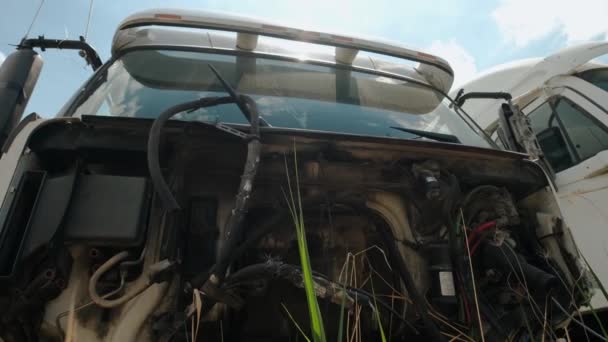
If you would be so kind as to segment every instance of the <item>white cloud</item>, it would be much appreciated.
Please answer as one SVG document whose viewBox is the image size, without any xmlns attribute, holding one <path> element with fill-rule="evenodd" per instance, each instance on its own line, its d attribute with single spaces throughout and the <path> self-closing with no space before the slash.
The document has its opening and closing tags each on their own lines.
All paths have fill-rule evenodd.
<svg viewBox="0 0 608 342">
<path fill-rule="evenodd" d="M 608 22 L 605 18 L 608 14 L 608 0 L 533 0 L 502 0 L 499 6 L 492 12 L 492 16 L 505 40 L 514 43 L 517 47 L 522 47 L 533 41 L 544 37 L 551 32 L 559 31 L 565 34 L 569 43 L 576 41 L 587 40 L 595 36 L 608 33 Z"/>
<path fill-rule="evenodd" d="M 455 79 L 452 88 L 462 84 L 472 79 L 477 73 L 477 68 L 474 57 L 463 47 L 454 40 L 453 39 L 446 42 L 437 40 L 433 42 L 430 46 L 425 49 L 425 51 L 436 55 L 446 60 L 453 68 L 455 75 Z"/>
<path fill-rule="evenodd" d="M 5 58 L 5 56 L 1 51 L 0 53 L 0 65 L 1 65 Z"/>
</svg>

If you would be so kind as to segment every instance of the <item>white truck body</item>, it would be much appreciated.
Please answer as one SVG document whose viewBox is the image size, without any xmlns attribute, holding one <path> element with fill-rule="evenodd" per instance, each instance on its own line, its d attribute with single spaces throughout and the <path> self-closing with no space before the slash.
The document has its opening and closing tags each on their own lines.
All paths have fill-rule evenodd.
<svg viewBox="0 0 608 342">
<path fill-rule="evenodd" d="M 513 100 L 529 118 L 545 155 L 554 170 L 554 184 L 564 218 L 571 228 L 579 248 L 603 284 L 608 284 L 608 267 L 605 261 L 608 253 L 608 66 L 592 60 L 608 53 L 608 42 L 593 42 L 567 48 L 543 59 L 530 59 L 495 67 L 462 87 L 466 92 L 477 91 L 504 91 L 512 94 Z M 465 103 L 464 108 L 479 125 L 498 142 L 497 127 L 499 100 L 476 100 Z M 543 146 L 541 133 L 543 129 L 540 118 L 542 109 L 547 108 L 552 102 L 557 119 L 555 123 L 546 123 L 550 126 L 557 127 L 565 139 L 561 149 L 563 156 L 559 162 L 554 156 L 561 150 Z M 608 303 L 601 291 L 596 291 L 591 303 L 593 308 L 605 308 Z"/>
</svg>

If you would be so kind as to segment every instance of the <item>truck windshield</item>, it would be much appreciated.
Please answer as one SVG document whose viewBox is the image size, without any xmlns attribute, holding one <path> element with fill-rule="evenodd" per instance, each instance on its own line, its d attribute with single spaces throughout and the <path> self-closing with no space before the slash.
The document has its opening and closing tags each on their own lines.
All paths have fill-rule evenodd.
<svg viewBox="0 0 608 342">
<path fill-rule="evenodd" d="M 301 62 L 251 56 L 239 56 L 193 51 L 161 50 L 146 49 L 128 52 L 117 59 L 94 77 L 64 115 L 71 116 L 94 115 L 145 118 L 155 118 L 164 110 L 176 104 L 208 96 L 225 96 L 223 88 L 207 65 L 212 64 L 237 91 L 250 96 L 256 101 L 261 115 L 268 124 L 274 127 L 291 128 L 407 139 L 430 139 L 391 127 L 400 127 L 455 136 L 462 144 L 483 147 L 491 147 L 490 143 L 469 118 L 448 108 L 440 95 L 428 87 L 399 79 L 337 67 L 331 67 Z M 227 104 L 176 115 L 175 119 L 181 120 L 248 124 L 235 104 Z"/>
</svg>

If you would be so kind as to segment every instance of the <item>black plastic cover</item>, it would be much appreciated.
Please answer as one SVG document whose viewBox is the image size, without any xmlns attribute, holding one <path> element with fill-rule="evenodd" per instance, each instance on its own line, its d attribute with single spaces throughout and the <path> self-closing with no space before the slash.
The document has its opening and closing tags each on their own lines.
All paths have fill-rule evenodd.
<svg viewBox="0 0 608 342">
<path fill-rule="evenodd" d="M 35 209 L 40 197 L 40 190 L 45 179 L 46 173 L 39 171 L 30 171 L 23 174 L 10 206 L 7 219 L 0 228 L 0 282 L 12 278 L 18 266 L 17 262 L 22 253 L 24 242 L 28 234 L 31 221 L 32 213 Z"/>
<path fill-rule="evenodd" d="M 78 181 L 66 219 L 64 230 L 64 237 L 66 242 L 84 242 L 94 245 L 121 246 L 125 247 L 138 245 L 142 242 L 149 202 L 146 178 L 100 175 L 87 175 L 81 177 Z"/>
<path fill-rule="evenodd" d="M 26 238 L 22 254 L 23 258 L 26 258 L 33 253 L 49 243 L 56 233 L 62 222 L 64 214 L 69 206 L 71 199 L 71 190 L 75 183 L 75 179 L 78 175 L 69 173 L 69 174 L 59 176 L 47 177 L 41 187 L 37 205 L 30 213 L 30 226 Z"/>
<path fill-rule="evenodd" d="M 137 246 L 143 241 L 150 198 L 146 178 L 103 175 L 79 175 L 74 185 L 75 187 L 72 195 L 72 176 L 58 176 L 47 179 L 41 192 L 37 207 L 32 216 L 31 227 L 23 255 L 25 257 L 51 241 L 57 234 L 62 234 L 60 238 L 67 243 L 85 243 L 92 246 L 107 246 L 126 247 Z"/>
</svg>

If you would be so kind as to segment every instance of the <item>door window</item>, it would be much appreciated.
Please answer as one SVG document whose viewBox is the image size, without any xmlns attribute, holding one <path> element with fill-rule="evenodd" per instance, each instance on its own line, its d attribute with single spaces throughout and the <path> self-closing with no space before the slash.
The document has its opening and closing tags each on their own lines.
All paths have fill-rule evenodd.
<svg viewBox="0 0 608 342">
<path fill-rule="evenodd" d="M 591 157 L 603 150 L 608 150 L 608 130 L 600 123 L 594 119 L 581 108 L 566 98 L 552 98 L 534 110 L 529 114 L 532 129 L 536 133 L 539 144 L 544 153 L 546 158 L 556 172 L 562 171 Z"/>
<path fill-rule="evenodd" d="M 587 159 L 595 155 L 599 152 L 608 149 L 608 133 L 604 127 L 583 112 L 581 108 L 569 101 L 564 99 L 557 101 L 556 110 L 558 117 L 566 131 L 569 139 L 573 145 L 576 152 L 581 160 Z"/>
<path fill-rule="evenodd" d="M 608 92 L 608 68 L 602 68 L 598 69 L 594 69 L 583 72 L 577 75 L 577 76 L 594 85 Z"/>
</svg>

